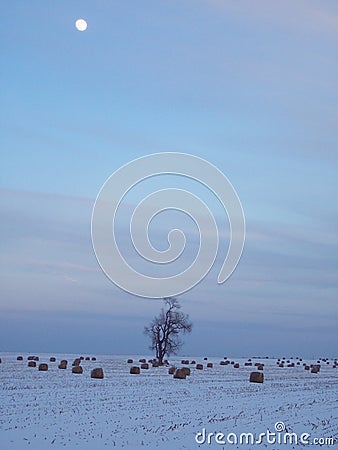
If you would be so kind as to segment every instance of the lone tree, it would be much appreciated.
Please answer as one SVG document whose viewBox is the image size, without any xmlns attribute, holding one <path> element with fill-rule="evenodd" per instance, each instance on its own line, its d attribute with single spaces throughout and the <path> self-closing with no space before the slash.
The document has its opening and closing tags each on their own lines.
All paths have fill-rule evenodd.
<svg viewBox="0 0 338 450">
<path fill-rule="evenodd" d="M 156 357 L 160 365 L 162 365 L 165 355 L 176 354 L 182 345 L 184 343 L 179 339 L 179 334 L 191 332 L 192 328 L 192 324 L 189 320 L 189 316 L 180 311 L 181 306 L 176 298 L 170 297 L 164 299 L 165 307 L 161 309 L 160 314 L 152 320 L 150 324 L 143 330 L 145 334 L 150 337 L 151 341 L 150 349 L 156 351 Z"/>
</svg>

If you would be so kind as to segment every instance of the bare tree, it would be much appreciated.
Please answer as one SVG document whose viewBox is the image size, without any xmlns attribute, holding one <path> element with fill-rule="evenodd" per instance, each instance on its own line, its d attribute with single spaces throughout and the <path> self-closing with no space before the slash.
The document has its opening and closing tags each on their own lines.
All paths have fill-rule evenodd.
<svg viewBox="0 0 338 450">
<path fill-rule="evenodd" d="M 189 316 L 180 311 L 181 306 L 176 298 L 169 297 L 164 299 L 165 307 L 161 309 L 160 314 L 152 320 L 150 324 L 143 330 L 145 334 L 150 337 L 151 341 L 150 349 L 155 350 L 157 359 L 160 365 L 162 365 L 165 355 L 176 354 L 182 345 L 183 343 L 178 336 L 192 331 L 192 324 L 189 320 Z"/>
</svg>

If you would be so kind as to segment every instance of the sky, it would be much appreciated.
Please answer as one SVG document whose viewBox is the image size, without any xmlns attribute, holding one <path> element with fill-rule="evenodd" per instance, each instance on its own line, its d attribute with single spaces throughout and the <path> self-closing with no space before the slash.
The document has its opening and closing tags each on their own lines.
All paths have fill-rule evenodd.
<svg viewBox="0 0 338 450">
<path fill-rule="evenodd" d="M 227 250 L 228 220 L 211 194 L 177 177 L 153 180 L 130 197 L 122 209 L 118 237 L 127 259 L 138 268 L 138 261 L 130 246 L 128 220 L 137 200 L 155 188 L 172 185 L 189 189 L 205 198 L 216 218 L 221 238 L 219 253 L 209 275 L 194 288 L 178 297 L 193 323 L 193 332 L 185 338 L 181 354 L 250 356 L 254 355 L 337 356 L 338 183 L 337 174 L 337 73 L 338 3 L 330 0 L 240 1 L 213 0 L 131 1 L 7 1 L 2 1 L 1 38 L 1 176 L 1 240 L 0 351 L 126 354 L 150 354 L 143 327 L 161 310 L 161 300 L 140 298 L 124 292 L 108 280 L 97 263 L 91 241 L 91 215 L 96 196 L 106 179 L 123 165 L 139 157 L 158 152 L 182 152 L 205 158 L 229 178 L 241 201 L 246 218 L 246 241 L 242 257 L 232 277 L 220 286 L 216 279 Z M 154 246 L 164 249 L 171 222 L 186 227 L 188 250 L 179 267 L 190 261 L 196 249 L 196 229 L 187 219 L 175 214 L 158 219 L 152 228 Z M 78 32 L 73 23 L 83 17 L 88 23 L 87 31 Z"/>
</svg>

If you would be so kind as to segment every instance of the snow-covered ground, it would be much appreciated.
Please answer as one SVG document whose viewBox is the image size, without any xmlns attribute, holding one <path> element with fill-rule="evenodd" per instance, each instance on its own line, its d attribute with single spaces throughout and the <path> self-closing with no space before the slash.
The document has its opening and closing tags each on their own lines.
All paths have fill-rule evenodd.
<svg viewBox="0 0 338 450">
<path fill-rule="evenodd" d="M 338 369 L 324 363 L 318 375 L 304 370 L 303 362 L 312 363 L 317 361 L 304 360 L 293 368 L 279 368 L 276 364 L 276 359 L 253 359 L 253 363 L 261 361 L 265 364 L 264 371 L 265 380 L 263 384 L 249 383 L 249 374 L 256 368 L 243 366 L 246 359 L 228 358 L 240 364 L 240 368 L 218 365 L 223 357 L 213 358 L 193 357 L 185 358 L 204 364 L 204 370 L 196 370 L 195 365 L 191 365 L 191 375 L 184 380 L 175 379 L 168 373 L 168 367 L 151 368 L 141 371 L 141 375 L 130 375 L 126 358 L 133 358 L 136 363 L 143 356 L 97 356 L 97 361 L 82 361 L 83 374 L 72 374 L 71 367 L 74 358 L 82 355 L 64 355 L 38 354 L 41 362 L 47 362 L 50 369 L 46 372 L 39 372 L 37 368 L 27 368 L 27 354 L 22 354 L 24 361 L 16 361 L 17 354 L 3 353 L 0 368 L 0 450 L 37 449 L 97 449 L 118 448 L 149 449 L 252 448 L 284 449 L 301 448 L 308 446 L 298 440 L 298 444 L 268 443 L 264 435 L 261 444 L 232 444 L 237 438 L 240 443 L 240 433 L 254 433 L 257 440 L 260 433 L 275 432 L 275 422 L 283 422 L 288 433 L 296 432 L 299 440 L 302 433 L 309 433 L 309 445 L 316 438 L 334 437 L 337 446 L 337 393 Z M 103 367 L 105 379 L 90 379 L 90 370 L 96 367 Z M 70 361 L 66 370 L 57 369 L 58 363 L 62 358 Z M 270 436 L 270 443 L 275 439 L 283 439 L 284 431 Z M 181 358 L 171 359 L 171 363 L 181 366 Z M 197 432 L 200 443 L 204 440 L 204 428 L 207 442 L 198 444 L 195 439 Z M 215 442 L 215 433 L 223 433 L 224 437 L 218 435 L 219 444 Z M 214 368 L 206 368 L 206 362 L 214 362 Z M 58 362 L 50 363 L 49 356 L 55 356 Z M 335 448 L 329 444 L 325 444 L 321 448 Z M 210 438 L 210 445 L 207 440 L 208 433 L 214 433 Z"/>
</svg>

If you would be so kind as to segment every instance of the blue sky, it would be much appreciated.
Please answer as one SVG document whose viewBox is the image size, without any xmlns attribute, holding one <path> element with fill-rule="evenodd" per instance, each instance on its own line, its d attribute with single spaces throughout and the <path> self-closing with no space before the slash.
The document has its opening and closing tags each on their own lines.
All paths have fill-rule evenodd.
<svg viewBox="0 0 338 450">
<path fill-rule="evenodd" d="M 338 4 L 333 1 L 233 2 L 220 0 L 140 1 L 45 1 L 2 2 L 1 51 L 3 56 L 1 105 L 1 250 L 0 351 L 61 351 L 115 353 L 145 353 L 148 345 L 141 329 L 162 306 L 158 301 L 137 298 L 123 292 L 107 280 L 96 261 L 90 241 L 90 217 L 95 198 L 106 178 L 123 164 L 150 153 L 169 151 L 186 152 L 205 158 L 222 170 L 235 186 L 246 214 L 247 238 L 242 259 L 231 279 L 217 287 L 216 278 L 227 247 L 222 245 L 214 268 L 202 283 L 180 298 L 195 327 L 187 339 L 183 354 L 274 354 L 333 355 L 337 349 L 337 189 L 337 32 Z M 76 31 L 74 21 L 81 16 L 89 22 L 87 32 Z M 154 230 L 158 246 L 165 235 L 164 221 Z M 216 207 L 215 214 L 222 225 L 223 219 Z M 128 239 L 121 231 L 121 241 Z"/>
</svg>

